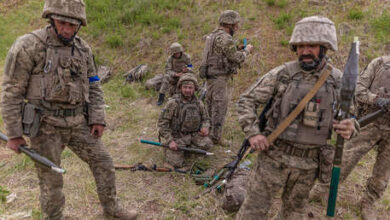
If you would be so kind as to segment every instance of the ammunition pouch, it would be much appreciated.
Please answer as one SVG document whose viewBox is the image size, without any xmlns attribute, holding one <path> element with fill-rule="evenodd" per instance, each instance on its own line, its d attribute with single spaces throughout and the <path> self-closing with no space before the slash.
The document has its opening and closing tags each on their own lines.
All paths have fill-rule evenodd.
<svg viewBox="0 0 390 220">
<path fill-rule="evenodd" d="M 320 163 L 319 164 L 319 173 L 318 177 L 320 182 L 323 183 L 330 183 L 331 177 L 332 175 L 333 159 L 335 151 L 335 149 L 333 146 L 329 145 L 326 145 L 320 148 L 319 159 Z"/>
<path fill-rule="evenodd" d="M 305 106 L 303 118 L 303 124 L 307 126 L 317 128 L 319 125 L 321 112 L 320 109 L 320 103 L 310 102 Z"/>
<path fill-rule="evenodd" d="M 25 103 L 22 107 L 22 116 L 23 134 L 29 137 L 36 137 L 40 128 L 41 118 L 42 111 L 34 105 L 29 103 Z"/>
<path fill-rule="evenodd" d="M 199 69 L 199 75 L 202 79 L 207 78 L 208 70 L 208 65 L 201 65 Z"/>
</svg>

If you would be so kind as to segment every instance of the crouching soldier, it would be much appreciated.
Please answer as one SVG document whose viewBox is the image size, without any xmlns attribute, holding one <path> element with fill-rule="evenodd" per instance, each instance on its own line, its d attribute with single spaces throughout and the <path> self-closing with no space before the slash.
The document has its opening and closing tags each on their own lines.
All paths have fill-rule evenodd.
<svg viewBox="0 0 390 220">
<path fill-rule="evenodd" d="M 158 122 L 159 134 L 162 139 L 163 137 L 163 143 L 168 144 L 170 149 L 166 151 L 166 162 L 175 167 L 176 168 L 183 167 L 185 160 L 185 153 L 181 151 L 177 151 L 178 146 L 194 147 L 199 148 L 207 151 L 213 144 L 211 140 L 208 136 L 209 132 L 210 120 L 204 105 L 194 94 L 198 87 L 197 80 L 194 74 L 187 73 L 180 78 L 177 87 L 180 93 L 173 96 L 167 103 L 160 115 Z"/>
</svg>

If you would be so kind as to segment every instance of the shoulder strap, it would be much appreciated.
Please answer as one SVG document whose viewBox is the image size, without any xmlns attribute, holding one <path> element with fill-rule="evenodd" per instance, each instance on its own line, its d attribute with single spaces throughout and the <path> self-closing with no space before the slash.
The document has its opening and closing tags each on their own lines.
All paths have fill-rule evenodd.
<svg viewBox="0 0 390 220">
<path fill-rule="evenodd" d="M 46 28 L 41 29 L 37 30 L 36 30 L 32 32 L 29 33 L 34 36 L 38 39 L 47 47 L 47 33 Z"/>
<path fill-rule="evenodd" d="M 281 122 L 278 126 L 267 138 L 268 142 L 270 143 L 274 142 L 279 135 L 288 127 L 297 116 L 301 113 L 305 106 L 314 96 L 322 86 L 331 73 L 333 68 L 328 65 L 327 65 L 323 71 L 317 82 L 315 84 L 311 89 L 299 103 L 295 109 Z"/>
<path fill-rule="evenodd" d="M 292 61 L 284 64 L 289 75 L 290 79 L 296 74 L 301 71 L 300 69 L 297 61 Z"/>
</svg>

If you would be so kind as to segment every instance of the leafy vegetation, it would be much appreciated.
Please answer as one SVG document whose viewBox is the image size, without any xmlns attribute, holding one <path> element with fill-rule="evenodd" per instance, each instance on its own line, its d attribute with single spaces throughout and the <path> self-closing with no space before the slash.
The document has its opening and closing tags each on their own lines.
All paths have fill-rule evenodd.
<svg viewBox="0 0 390 220">
<path fill-rule="evenodd" d="M 351 20 L 360 20 L 364 18 L 364 14 L 362 10 L 354 8 L 355 9 L 351 9 L 348 13 L 348 18 Z"/>
<path fill-rule="evenodd" d="M 8 196 L 10 192 L 4 187 L 0 185 L 0 203 L 3 202 L 7 201 L 6 200 L 7 195 Z"/>
<path fill-rule="evenodd" d="M 372 20 L 371 24 L 374 31 L 378 40 L 383 43 L 388 41 L 390 34 L 390 13 L 386 12 L 387 13 L 384 13 L 379 17 Z"/>
</svg>

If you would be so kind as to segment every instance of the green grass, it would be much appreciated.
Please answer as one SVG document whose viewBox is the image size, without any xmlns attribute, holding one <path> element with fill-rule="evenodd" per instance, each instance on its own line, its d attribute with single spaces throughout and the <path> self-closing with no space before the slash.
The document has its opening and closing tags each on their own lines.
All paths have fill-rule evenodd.
<svg viewBox="0 0 390 220">
<path fill-rule="evenodd" d="M 388 42 L 389 40 L 388 41 L 390 34 L 390 13 L 386 12 L 379 17 L 372 20 L 371 24 L 372 28 L 375 33 L 376 38 L 382 43 Z"/>
<path fill-rule="evenodd" d="M 10 193 L 5 187 L 1 186 L 0 187 L 0 203 L 5 202 L 6 200 L 6 198 Z"/>
<path fill-rule="evenodd" d="M 292 14 L 288 13 L 282 12 L 279 16 L 274 19 L 272 19 L 275 24 L 276 25 L 278 29 L 283 29 L 288 26 L 289 22 L 290 23 L 292 19 Z"/>
<path fill-rule="evenodd" d="M 351 9 L 348 13 L 348 19 L 353 20 L 362 20 L 364 18 L 364 14 L 362 10 L 360 9 L 353 8 L 355 9 Z"/>
</svg>

